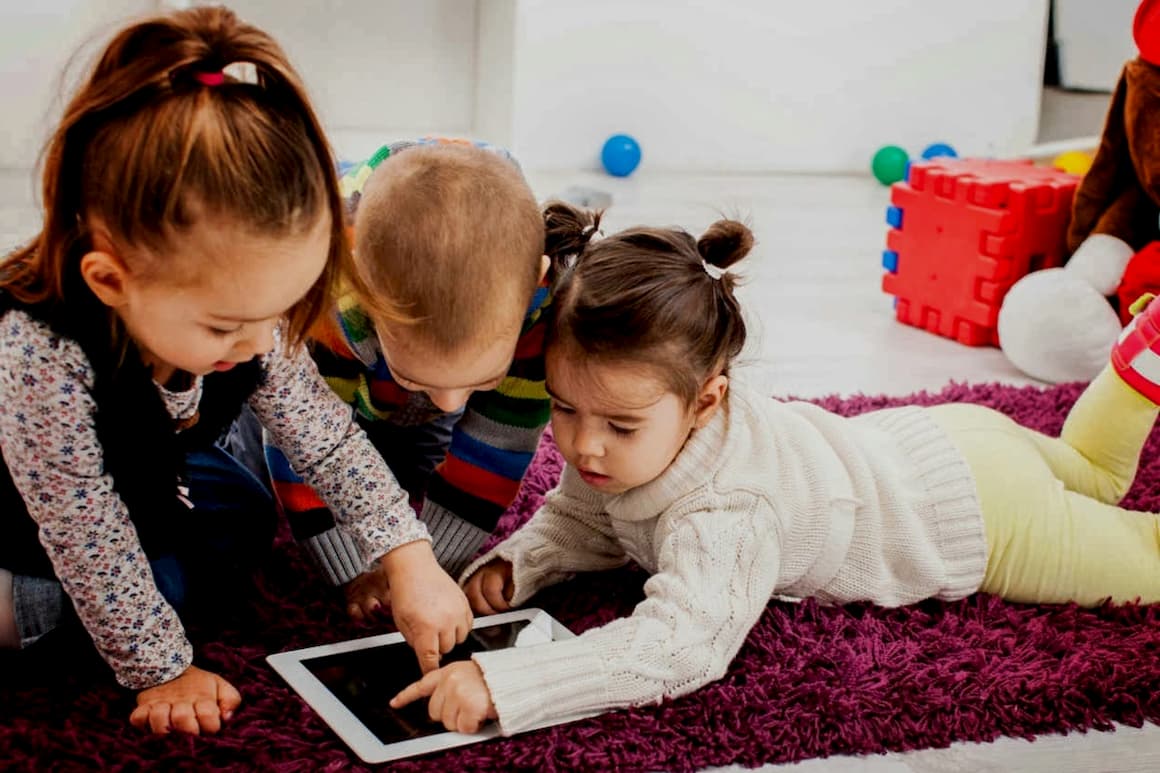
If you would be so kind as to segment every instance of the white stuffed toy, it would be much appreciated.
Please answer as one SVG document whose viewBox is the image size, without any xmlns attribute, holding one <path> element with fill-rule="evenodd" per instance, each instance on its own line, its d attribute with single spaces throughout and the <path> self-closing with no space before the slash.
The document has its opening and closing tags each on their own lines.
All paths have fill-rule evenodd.
<svg viewBox="0 0 1160 773">
<path fill-rule="evenodd" d="M 1093 234 L 1086 239 L 1064 267 L 1033 272 L 1011 286 L 1001 305 L 997 328 L 1001 348 L 1011 362 L 1030 376 L 1047 382 L 1084 381 L 1094 378 L 1107 363 L 1111 349 L 1122 330 L 1121 320 L 1107 299 L 1116 292 L 1133 249 L 1121 239 L 1105 234 Z"/>
</svg>

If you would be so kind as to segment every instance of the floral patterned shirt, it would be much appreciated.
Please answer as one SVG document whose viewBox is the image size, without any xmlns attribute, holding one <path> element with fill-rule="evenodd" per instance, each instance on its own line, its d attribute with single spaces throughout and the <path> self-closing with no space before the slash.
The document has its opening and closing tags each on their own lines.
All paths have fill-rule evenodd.
<svg viewBox="0 0 1160 773">
<path fill-rule="evenodd" d="M 159 592 L 125 505 L 105 472 L 94 422 L 93 371 L 81 347 L 18 309 L 0 316 L 0 448 L 14 482 L 39 529 L 40 537 L 57 575 L 99 651 L 123 686 L 141 690 L 176 678 L 192 663 L 192 650 L 177 614 Z M 287 354 L 281 343 L 260 359 L 267 376 L 248 404 L 299 473 L 314 487 L 358 545 L 366 567 L 397 546 L 429 537 L 385 463 L 355 423 L 352 408 L 330 391 L 304 347 Z M 199 377 L 187 392 L 160 391 L 171 416 L 179 420 L 195 410 L 203 386 Z"/>
</svg>

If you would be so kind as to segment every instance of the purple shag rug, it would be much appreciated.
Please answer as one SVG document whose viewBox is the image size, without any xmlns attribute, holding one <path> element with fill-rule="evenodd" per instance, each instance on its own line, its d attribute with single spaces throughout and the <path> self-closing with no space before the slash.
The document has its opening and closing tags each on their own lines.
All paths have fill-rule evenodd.
<svg viewBox="0 0 1160 773">
<path fill-rule="evenodd" d="M 978 595 L 956 603 L 929 603 L 889 611 L 863 605 L 827 609 L 814 603 L 771 603 L 724 679 L 685 697 L 559 727 L 397 763 L 396 770 L 561 770 L 596 769 L 681 771 L 734 763 L 748 766 L 838 754 L 871 753 L 943 746 L 953 742 L 1110 728 L 1114 723 L 1160 722 L 1160 606 L 1084 609 L 1011 605 L 994 597 Z M 149 737 L 128 726 L 132 696 L 116 687 L 101 664 L 83 666 L 74 653 L 52 665 L 52 679 L 6 677 L 0 687 L 0 758 L 16 769 L 121 768 L 251 768 L 282 771 L 363 770 L 361 763 L 264 663 L 267 653 L 382 632 L 387 624 L 357 625 L 347 620 L 334 592 L 322 586 L 296 547 L 283 536 L 243 615 L 223 633 L 199 637 L 199 663 L 224 675 L 243 692 L 244 704 L 225 730 L 216 737 Z M 1055 435 L 1082 386 L 1067 385 L 1046 389 L 953 384 L 937 394 L 820 400 L 826 408 L 849 415 L 886 406 L 968 401 L 992 406 L 1035 428 Z M 577 632 L 627 614 L 642 597 L 643 572 L 627 569 L 583 577 L 541 593 L 534 601 Z M 520 496 L 500 526 L 505 535 L 529 516 L 558 477 L 562 459 L 548 439 L 542 445 Z M 1125 503 L 1139 509 L 1160 510 L 1160 433 L 1153 433 L 1138 478 Z"/>
</svg>

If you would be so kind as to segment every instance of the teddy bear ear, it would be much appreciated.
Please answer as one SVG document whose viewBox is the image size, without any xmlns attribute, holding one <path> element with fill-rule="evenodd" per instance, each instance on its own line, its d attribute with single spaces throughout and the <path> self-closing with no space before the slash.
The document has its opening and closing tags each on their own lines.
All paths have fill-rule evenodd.
<svg viewBox="0 0 1160 773">
<path fill-rule="evenodd" d="M 1128 86 L 1126 69 L 1122 72 L 1112 97 L 1100 143 L 1090 168 L 1085 174 L 1075 194 L 1071 221 L 1067 235 L 1068 252 L 1074 252 L 1093 231 L 1103 215 L 1118 197 L 1136 183 L 1135 173 L 1129 151 L 1125 126 L 1125 114 Z"/>
<path fill-rule="evenodd" d="M 1142 0 L 1137 9 L 1133 22 L 1133 37 L 1139 52 L 1140 58 L 1154 65 L 1160 66 L 1160 0 Z"/>
</svg>

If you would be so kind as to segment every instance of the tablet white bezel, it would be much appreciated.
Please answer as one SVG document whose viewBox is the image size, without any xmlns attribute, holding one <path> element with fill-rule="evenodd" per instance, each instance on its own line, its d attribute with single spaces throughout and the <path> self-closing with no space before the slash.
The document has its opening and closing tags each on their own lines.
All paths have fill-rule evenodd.
<svg viewBox="0 0 1160 773">
<path fill-rule="evenodd" d="M 266 661 L 364 762 L 377 764 L 466 745 L 499 736 L 497 723 L 490 724 L 475 734 L 462 734 L 448 731 L 384 745 L 301 661 L 317 657 L 403 642 L 403 636 L 397 632 L 327 644 L 268 655 Z M 526 608 L 474 619 L 473 629 L 523 620 L 540 623 L 540 627 L 550 628 L 553 641 L 572 638 L 576 636 L 542 609 Z M 542 727 L 581 718 L 577 717 L 537 726 Z"/>
</svg>

